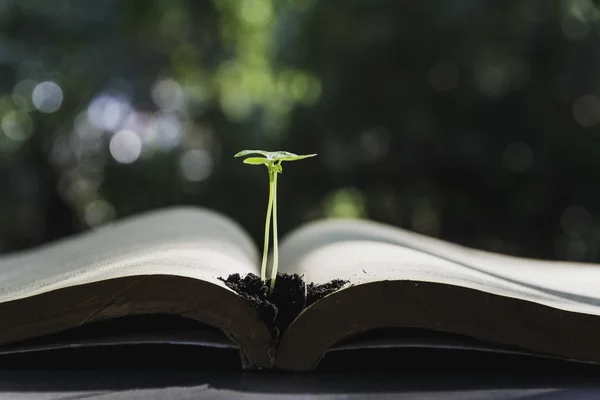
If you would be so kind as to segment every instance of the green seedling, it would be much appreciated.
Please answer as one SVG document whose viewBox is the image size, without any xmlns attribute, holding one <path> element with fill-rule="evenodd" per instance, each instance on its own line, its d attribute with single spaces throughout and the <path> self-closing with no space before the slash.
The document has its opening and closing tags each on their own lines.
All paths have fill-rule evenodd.
<svg viewBox="0 0 600 400">
<path fill-rule="evenodd" d="M 267 167 L 269 176 L 269 196 L 265 226 L 264 245 L 261 269 L 261 279 L 266 282 L 266 273 L 269 239 L 270 222 L 272 218 L 273 226 L 273 263 L 271 273 L 270 294 L 274 289 L 278 266 L 278 247 L 277 224 L 277 174 L 283 173 L 281 163 L 284 161 L 293 161 L 316 156 L 316 154 L 300 155 L 284 151 L 269 152 L 260 150 L 243 150 L 234 155 L 234 157 L 241 157 L 251 155 L 258 155 L 261 157 L 250 157 L 243 160 L 244 164 L 259 165 L 264 165 Z"/>
</svg>

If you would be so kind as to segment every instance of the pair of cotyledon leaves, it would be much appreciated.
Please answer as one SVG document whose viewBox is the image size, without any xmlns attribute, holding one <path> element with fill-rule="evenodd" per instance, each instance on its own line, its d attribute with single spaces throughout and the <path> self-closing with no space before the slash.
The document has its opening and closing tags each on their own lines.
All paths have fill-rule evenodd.
<svg viewBox="0 0 600 400">
<path fill-rule="evenodd" d="M 259 155 L 263 157 L 251 157 L 244 159 L 243 163 L 254 165 L 265 165 L 267 168 L 272 169 L 280 173 L 282 172 L 281 162 L 286 161 L 293 161 L 316 156 L 316 154 L 300 155 L 285 151 L 280 151 L 270 152 L 259 150 L 243 150 L 234 155 L 234 157 L 241 157 L 249 155 Z"/>
</svg>

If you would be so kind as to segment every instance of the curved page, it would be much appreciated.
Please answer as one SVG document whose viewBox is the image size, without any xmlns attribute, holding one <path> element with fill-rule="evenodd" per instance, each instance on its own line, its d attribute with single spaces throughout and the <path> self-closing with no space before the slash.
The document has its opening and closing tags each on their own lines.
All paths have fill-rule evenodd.
<svg viewBox="0 0 600 400">
<path fill-rule="evenodd" d="M 597 288 L 600 281 L 600 266 L 592 264 L 546 261 L 513 257 L 485 252 L 460 246 L 375 222 L 360 220 L 327 220 L 306 225 L 288 236 L 281 245 L 281 272 L 305 274 L 307 282 L 325 283 L 335 278 L 348 279 L 352 285 L 387 280 L 411 280 L 450 284 L 535 302 L 570 311 L 600 315 L 600 293 Z"/>
<path fill-rule="evenodd" d="M 304 274 L 307 281 L 321 284 L 339 278 L 351 281 L 344 288 L 316 302 L 302 312 L 286 330 L 279 344 L 277 366 L 284 369 L 307 370 L 314 368 L 326 351 L 341 340 L 363 332 L 389 327 L 426 329 L 459 334 L 499 344 L 515 346 L 529 351 L 576 360 L 600 362 L 600 349 L 596 336 L 600 329 L 600 293 L 597 289 L 600 278 L 600 269 L 597 265 L 533 260 L 499 255 L 470 249 L 384 225 L 366 221 L 322 221 L 299 229 L 284 241 L 281 252 L 283 272 Z"/>
<path fill-rule="evenodd" d="M 0 303 L 70 286 L 126 276 L 154 274 L 166 274 L 201 279 L 226 288 L 217 278 L 235 272 L 244 273 L 257 272 L 257 251 L 248 235 L 234 222 L 219 214 L 207 210 L 182 207 L 151 212 L 121 220 L 86 233 L 49 244 L 43 247 L 0 258 Z"/>
<path fill-rule="evenodd" d="M 0 262 L 0 343 L 7 344 L 58 332 L 92 322 L 139 315 L 177 315 L 195 320 L 220 329 L 239 347 L 243 366 L 249 368 L 271 366 L 270 353 L 272 341 L 268 331 L 251 305 L 217 279 L 233 273 L 257 273 L 257 252 L 250 239 L 237 224 L 223 216 L 206 210 L 186 208 L 178 208 L 148 213 L 116 222 L 93 231 L 29 251 L 4 257 Z"/>
</svg>

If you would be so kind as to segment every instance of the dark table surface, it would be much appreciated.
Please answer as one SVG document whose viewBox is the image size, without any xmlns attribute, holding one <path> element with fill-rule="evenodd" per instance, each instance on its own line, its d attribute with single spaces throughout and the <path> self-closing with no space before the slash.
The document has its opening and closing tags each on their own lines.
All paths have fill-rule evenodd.
<svg viewBox="0 0 600 400">
<path fill-rule="evenodd" d="M 167 370 L 22 370 L 0 371 L 0 398 L 17 399 L 179 399 L 301 399 L 309 398 L 326 399 L 351 399 L 355 398 L 380 399 L 461 399 L 465 398 L 486 399 L 600 399 L 600 384 L 598 380 L 573 377 L 518 377 L 507 375 L 476 374 L 466 375 L 431 373 L 362 373 L 358 374 L 324 373 L 294 375 L 273 373 L 213 372 L 171 369 Z"/>
<path fill-rule="evenodd" d="M 467 352 L 413 350 L 352 352 L 326 357 L 318 370 L 310 373 L 295 373 L 260 371 L 241 371 L 236 352 L 228 353 L 200 350 L 196 352 L 184 347 L 149 348 L 145 347 L 111 348 L 77 350 L 73 352 L 57 351 L 0 358 L 0 399 L 207 399 L 332 399 L 414 399 L 600 399 L 600 367 L 539 358 Z"/>
</svg>

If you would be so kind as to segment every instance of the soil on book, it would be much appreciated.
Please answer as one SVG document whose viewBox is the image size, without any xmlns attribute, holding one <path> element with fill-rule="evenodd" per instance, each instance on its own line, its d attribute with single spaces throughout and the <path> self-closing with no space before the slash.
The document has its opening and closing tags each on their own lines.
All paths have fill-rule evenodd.
<svg viewBox="0 0 600 400">
<path fill-rule="evenodd" d="M 276 283 L 273 293 L 269 296 L 269 289 L 270 281 L 265 283 L 256 274 L 248 274 L 243 277 L 237 273 L 225 278 L 218 278 L 242 297 L 251 302 L 258 311 L 259 315 L 268 326 L 273 338 L 277 339 L 303 309 L 318 300 L 340 289 L 347 281 L 337 279 L 325 284 L 317 285 L 313 283 L 306 284 L 302 277 L 297 274 L 289 274 L 281 273 L 277 275 Z"/>
</svg>

